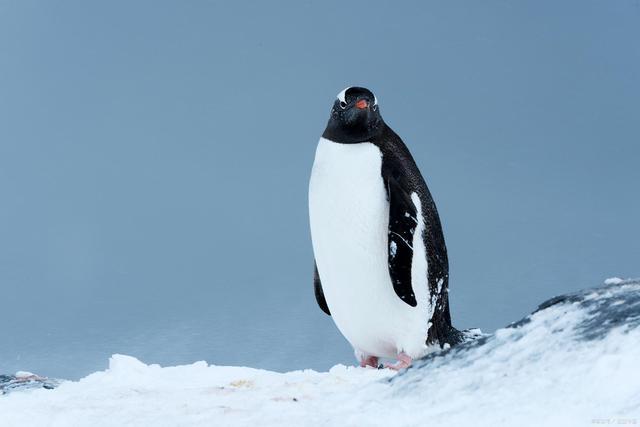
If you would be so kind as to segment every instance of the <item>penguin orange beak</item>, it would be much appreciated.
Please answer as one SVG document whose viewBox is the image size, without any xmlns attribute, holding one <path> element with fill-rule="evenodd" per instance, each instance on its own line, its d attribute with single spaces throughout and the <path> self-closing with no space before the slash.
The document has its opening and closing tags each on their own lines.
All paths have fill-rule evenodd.
<svg viewBox="0 0 640 427">
<path fill-rule="evenodd" d="M 358 101 L 357 101 L 355 105 L 358 109 L 366 109 L 368 106 L 369 105 L 367 101 L 363 99 L 362 99 Z"/>
</svg>

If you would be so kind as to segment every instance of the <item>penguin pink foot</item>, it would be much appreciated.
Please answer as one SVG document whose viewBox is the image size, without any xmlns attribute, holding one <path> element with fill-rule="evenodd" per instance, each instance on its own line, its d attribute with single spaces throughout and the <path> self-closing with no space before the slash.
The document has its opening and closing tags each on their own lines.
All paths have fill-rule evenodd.
<svg viewBox="0 0 640 427">
<path fill-rule="evenodd" d="M 365 358 L 366 357 L 361 358 L 360 363 L 360 367 L 365 367 L 370 366 L 368 367 L 378 368 L 378 357 L 372 356 L 370 356 Z"/>
<path fill-rule="evenodd" d="M 384 367 L 390 369 L 398 371 L 402 369 L 404 369 L 410 367 L 412 363 L 412 358 L 403 352 L 402 352 L 397 355 L 398 360 L 396 363 L 392 364 L 385 364 Z"/>
</svg>

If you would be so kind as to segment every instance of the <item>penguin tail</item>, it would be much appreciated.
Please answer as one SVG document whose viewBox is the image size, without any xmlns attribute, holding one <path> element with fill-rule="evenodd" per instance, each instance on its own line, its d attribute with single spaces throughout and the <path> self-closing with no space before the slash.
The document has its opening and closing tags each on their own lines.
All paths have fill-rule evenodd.
<svg viewBox="0 0 640 427">
<path fill-rule="evenodd" d="M 453 327 L 454 326 L 449 326 L 446 330 L 441 332 L 439 339 L 439 344 L 441 348 L 445 348 L 447 345 L 451 347 L 470 342 L 486 336 L 480 329 L 476 328 L 472 328 L 463 330 L 459 330 Z"/>
</svg>

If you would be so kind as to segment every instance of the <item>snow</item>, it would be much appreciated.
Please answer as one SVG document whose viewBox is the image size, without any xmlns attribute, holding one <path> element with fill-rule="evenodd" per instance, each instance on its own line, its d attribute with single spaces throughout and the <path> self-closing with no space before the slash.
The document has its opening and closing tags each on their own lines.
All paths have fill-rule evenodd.
<svg viewBox="0 0 640 427">
<path fill-rule="evenodd" d="M 130 356 L 113 355 L 106 371 L 93 373 L 77 382 L 64 382 L 54 390 L 14 391 L 0 398 L 0 426 L 124 426 L 128 425 L 185 426 L 215 425 L 306 426 L 411 426 L 434 425 L 472 426 L 504 425 L 532 426 L 547 425 L 580 426 L 599 424 L 640 424 L 640 281 L 623 281 L 617 284 L 554 298 L 541 305 L 538 311 L 516 323 L 469 343 L 430 355 L 407 371 L 396 374 L 387 370 L 338 366 L 322 373 L 309 370 L 280 373 L 243 367 L 213 366 L 200 361 L 187 366 L 165 367 L 146 364 Z"/>
<path fill-rule="evenodd" d="M 264 425 L 280 425 L 285 418 L 304 419 L 305 412 L 311 411 L 312 418 L 302 423 L 311 424 L 320 422 L 324 412 L 329 417 L 331 406 L 336 404 L 331 394 L 349 393 L 355 394 L 362 385 L 372 389 L 385 387 L 375 381 L 391 376 L 391 371 L 337 366 L 328 372 L 296 371 L 285 374 L 243 367 L 208 366 L 205 362 L 197 362 L 191 365 L 163 368 L 157 365 L 147 365 L 130 356 L 113 355 L 106 371 L 94 373 L 76 382 L 65 382 L 54 391 L 42 390 L 10 394 L 0 399 L 0 425 L 5 426 L 100 426 L 145 425 L 167 426 L 182 425 L 246 425 L 254 423 Z"/>
<path fill-rule="evenodd" d="M 620 278 L 616 277 L 611 277 L 613 278 L 607 278 L 604 282 L 605 285 L 616 285 L 622 283 L 624 280 Z"/>
</svg>

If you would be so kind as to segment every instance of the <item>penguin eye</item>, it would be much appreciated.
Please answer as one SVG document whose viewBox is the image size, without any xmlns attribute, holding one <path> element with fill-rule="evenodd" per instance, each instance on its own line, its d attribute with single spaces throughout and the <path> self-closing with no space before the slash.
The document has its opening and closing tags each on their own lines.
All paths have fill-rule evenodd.
<svg viewBox="0 0 640 427">
<path fill-rule="evenodd" d="M 339 104 L 342 109 L 345 109 L 347 105 L 347 103 L 343 101 L 341 101 L 340 104 Z"/>
</svg>

